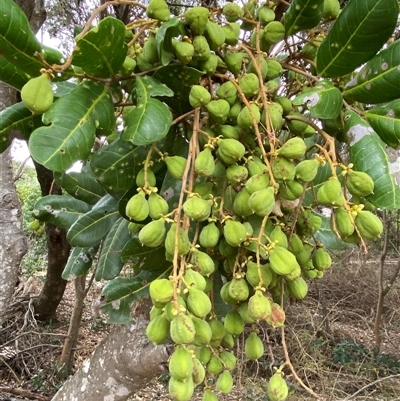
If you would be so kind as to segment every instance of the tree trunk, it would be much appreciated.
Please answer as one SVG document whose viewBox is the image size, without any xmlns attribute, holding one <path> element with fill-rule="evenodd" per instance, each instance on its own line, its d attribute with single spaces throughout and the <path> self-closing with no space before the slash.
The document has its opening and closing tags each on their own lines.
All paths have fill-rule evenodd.
<svg viewBox="0 0 400 401">
<path fill-rule="evenodd" d="M 69 378 L 51 401 L 67 401 L 76 400 L 95 401 L 104 400 L 123 401 L 142 388 L 157 375 L 167 372 L 167 362 L 169 354 L 168 346 L 163 345 L 155 346 L 149 342 L 145 332 L 147 321 L 143 316 L 139 316 L 134 324 L 117 326 L 97 348 L 92 356 L 84 362 L 79 371 Z"/>
<path fill-rule="evenodd" d="M 61 275 L 68 260 L 71 247 L 66 238 L 66 231 L 57 227 L 47 222 L 45 225 L 48 254 L 48 264 L 46 274 L 45 282 L 41 292 L 34 303 L 35 312 L 40 320 L 47 320 L 54 317 L 57 308 L 63 296 L 67 281 L 62 279 Z M 53 183 L 53 173 L 43 166 L 34 162 L 39 183 L 41 187 L 41 191 L 43 196 L 50 194 L 62 194 L 61 188 Z"/>
</svg>

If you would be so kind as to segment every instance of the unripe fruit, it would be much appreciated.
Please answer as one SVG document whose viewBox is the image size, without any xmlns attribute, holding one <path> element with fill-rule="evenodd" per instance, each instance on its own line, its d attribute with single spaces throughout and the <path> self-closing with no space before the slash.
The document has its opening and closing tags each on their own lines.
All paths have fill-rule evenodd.
<svg viewBox="0 0 400 401">
<path fill-rule="evenodd" d="M 212 119 L 218 124 L 224 124 L 227 119 L 229 113 L 230 107 L 229 103 L 225 100 L 223 99 L 219 99 L 217 100 L 213 100 L 208 103 L 206 107 L 209 114 Z"/>
<path fill-rule="evenodd" d="M 187 306 L 190 312 L 196 316 L 200 318 L 207 316 L 210 312 L 212 307 L 210 299 L 204 292 L 200 290 L 192 287 L 189 291 L 189 295 L 187 299 Z"/>
<path fill-rule="evenodd" d="M 234 3 L 227 3 L 223 8 L 222 12 L 228 22 L 235 22 L 242 17 L 244 13 L 242 8 L 238 5 Z"/>
<path fill-rule="evenodd" d="M 291 133 L 294 135 L 298 136 L 303 134 L 306 129 L 307 129 L 308 125 L 307 123 L 299 120 L 293 119 L 294 120 L 288 119 L 287 118 L 286 122 Z M 301 113 L 292 111 L 286 116 L 289 117 L 299 117 L 303 118 L 304 117 Z"/>
<path fill-rule="evenodd" d="M 183 205 L 183 209 L 186 215 L 190 218 L 195 221 L 205 221 L 209 216 L 211 212 L 212 200 L 205 200 L 196 196 L 193 196 L 185 201 Z"/>
<path fill-rule="evenodd" d="M 215 169 L 215 164 L 214 157 L 212 153 L 212 149 L 208 147 L 207 147 L 199 153 L 196 158 L 195 163 L 195 170 L 197 174 L 203 176 L 207 177 L 212 175 Z"/>
<path fill-rule="evenodd" d="M 288 248 L 288 242 L 287 238 L 280 225 L 276 225 L 269 235 L 269 239 L 277 245 L 282 246 L 280 247 Z"/>
<path fill-rule="evenodd" d="M 250 196 L 249 192 L 244 188 L 242 188 L 238 194 L 236 196 L 234 200 L 233 207 L 235 213 L 239 215 L 244 217 L 252 215 L 254 213 L 252 209 L 250 207 L 248 203 Z"/>
<path fill-rule="evenodd" d="M 212 76 L 216 71 L 218 67 L 219 63 L 220 60 L 218 56 L 214 54 L 210 54 L 210 56 L 205 60 L 200 60 L 198 61 L 198 65 L 199 69 L 204 71 L 206 75 Z"/>
<path fill-rule="evenodd" d="M 323 5 L 323 9 L 322 14 L 323 18 L 337 18 L 340 13 L 340 4 L 339 0 L 324 0 Z"/>
<path fill-rule="evenodd" d="M 282 377 L 281 373 L 275 373 L 269 380 L 267 389 L 268 399 L 271 401 L 285 401 L 288 395 L 288 387 L 285 380 Z"/>
<path fill-rule="evenodd" d="M 136 60 L 130 57 L 126 57 L 123 64 L 120 69 L 119 74 L 123 77 L 129 77 L 133 72 L 136 66 Z M 126 32 L 130 32 L 132 31 L 128 31 Z"/>
<path fill-rule="evenodd" d="M 199 242 L 202 247 L 207 248 L 213 248 L 217 246 L 219 241 L 220 235 L 220 231 L 213 221 L 211 222 L 202 229 L 199 236 Z"/>
<path fill-rule="evenodd" d="M 225 224 L 223 230 L 225 239 L 229 245 L 234 246 L 232 247 L 237 247 L 244 241 L 247 236 L 247 232 L 245 226 L 241 223 L 237 221 L 232 220 L 228 220 Z"/>
<path fill-rule="evenodd" d="M 286 115 L 293 111 L 293 105 L 291 101 L 291 100 L 286 97 L 282 96 L 278 96 L 274 98 L 275 102 L 281 105 L 283 111 L 283 115 Z"/>
<path fill-rule="evenodd" d="M 240 31 L 241 29 L 239 24 L 235 22 L 233 22 L 222 26 L 222 28 L 225 34 L 225 43 L 232 46 L 235 46 L 238 42 Z"/>
<path fill-rule="evenodd" d="M 242 64 L 243 60 L 245 54 L 241 52 L 227 52 L 225 55 L 224 60 L 227 67 L 229 71 L 233 73 L 235 75 L 239 74 L 242 68 Z"/>
<path fill-rule="evenodd" d="M 194 358 L 193 361 L 193 371 L 192 376 L 195 387 L 196 386 L 200 384 L 204 381 L 205 377 L 205 369 L 201 362 L 196 358 Z"/>
<path fill-rule="evenodd" d="M 183 277 L 185 283 L 188 287 L 189 289 L 194 288 L 195 288 L 202 291 L 206 288 L 206 282 L 204 277 L 198 272 L 189 268 L 188 269 L 187 268 Z"/>
<path fill-rule="evenodd" d="M 331 266 L 332 262 L 331 255 L 330 257 L 329 253 L 322 248 L 318 248 L 314 253 L 312 259 L 313 264 L 316 269 L 321 270 L 321 271 L 326 270 Z"/>
<path fill-rule="evenodd" d="M 190 91 L 189 96 L 189 102 L 193 108 L 195 108 L 205 106 L 211 101 L 211 95 L 208 90 L 204 87 L 200 85 L 193 85 Z"/>
<path fill-rule="evenodd" d="M 222 351 L 219 355 L 219 356 L 223 363 L 225 369 L 232 370 L 235 368 L 237 360 L 235 356 L 232 352 L 226 351 Z"/>
<path fill-rule="evenodd" d="M 295 256 L 289 251 L 283 247 L 277 245 L 271 252 L 269 258 L 270 265 L 272 270 L 279 275 L 287 275 L 299 267 L 298 263 Z"/>
<path fill-rule="evenodd" d="M 189 401 L 193 395 L 194 389 L 194 385 L 193 380 L 191 376 L 185 380 L 176 379 L 172 375 L 169 380 L 169 385 L 168 385 L 170 397 L 175 401 Z"/>
<path fill-rule="evenodd" d="M 239 86 L 240 88 L 247 97 L 251 97 L 256 96 L 259 94 L 260 90 L 259 84 L 259 80 L 257 75 L 253 73 L 246 73 L 246 74 L 242 76 L 239 82 Z"/>
<path fill-rule="evenodd" d="M 257 191 L 265 189 L 269 186 L 270 182 L 270 178 L 268 174 L 269 173 L 261 173 L 259 174 L 253 174 L 247 181 L 245 185 L 246 190 L 250 195 Z"/>
<path fill-rule="evenodd" d="M 222 162 L 228 165 L 233 164 L 239 161 L 245 154 L 246 150 L 243 144 L 237 140 L 233 139 L 222 139 L 218 141 L 218 158 L 220 158 Z"/>
<path fill-rule="evenodd" d="M 227 332 L 235 336 L 239 335 L 243 332 L 244 328 L 244 322 L 242 318 L 238 312 L 234 310 L 227 312 L 224 323 L 224 326 Z"/>
<path fill-rule="evenodd" d="M 188 253 L 190 249 L 190 243 L 187 232 L 181 227 L 179 227 L 178 240 L 178 255 L 180 256 L 184 255 Z M 172 255 L 174 254 L 175 246 L 176 227 L 176 223 L 173 223 L 171 227 L 166 236 L 165 243 L 165 247 L 167 252 Z"/>
<path fill-rule="evenodd" d="M 245 279 L 241 278 L 237 279 L 235 278 L 230 281 L 230 283 L 228 289 L 228 293 L 230 297 L 239 302 L 247 300 L 249 296 L 249 288 L 247 283 Z"/>
<path fill-rule="evenodd" d="M 278 77 L 282 74 L 283 70 L 283 68 L 281 64 L 277 61 L 273 59 L 269 59 L 267 60 L 268 70 L 266 78 L 268 81 L 271 80 L 272 80 Z"/>
<path fill-rule="evenodd" d="M 370 176 L 366 173 L 360 171 L 348 170 L 346 176 L 346 187 L 350 193 L 354 196 L 358 196 L 363 197 L 372 194 L 374 189 L 374 182 Z"/>
<path fill-rule="evenodd" d="M 308 287 L 307 282 L 302 278 L 304 277 L 298 277 L 296 280 L 292 281 L 287 281 L 287 283 L 288 289 L 291 295 L 296 299 L 300 300 L 304 299 L 308 292 Z"/>
<path fill-rule="evenodd" d="M 187 315 L 181 313 L 174 317 L 170 325 L 170 336 L 174 343 L 179 344 L 190 344 L 194 341 L 195 335 L 195 328 L 192 319 Z"/>
<path fill-rule="evenodd" d="M 193 45 L 192 43 L 184 42 L 177 42 L 174 47 L 176 56 L 179 61 L 184 65 L 187 65 L 192 59 L 194 55 L 195 50 Z"/>
<path fill-rule="evenodd" d="M 170 12 L 168 6 L 164 0 L 151 0 L 147 7 L 146 12 L 147 16 L 150 18 L 165 22 L 170 20 Z"/>
<path fill-rule="evenodd" d="M 167 318 L 163 315 L 159 315 L 152 319 L 148 325 L 146 329 L 146 335 L 155 345 L 162 344 L 167 340 L 169 333 L 170 327 L 170 323 Z"/>
<path fill-rule="evenodd" d="M 211 355 L 210 361 L 209 361 L 207 365 L 207 369 L 208 373 L 213 375 L 217 375 L 222 372 L 223 368 L 222 362 L 220 360 L 216 355 Z"/>
<path fill-rule="evenodd" d="M 247 324 L 251 324 L 255 322 L 255 320 L 250 317 L 248 313 L 248 302 L 244 301 L 246 302 L 241 303 L 238 309 L 238 311 L 242 318 L 246 325 Z"/>
<path fill-rule="evenodd" d="M 167 303 L 172 300 L 173 295 L 174 291 L 174 287 L 172 281 L 165 279 L 158 279 L 151 282 L 149 289 L 150 296 L 154 305 L 158 307 L 161 307 Z"/>
<path fill-rule="evenodd" d="M 260 265 L 258 269 L 257 263 L 248 260 L 246 270 L 246 279 L 249 284 L 253 287 L 257 287 L 261 283 L 263 287 L 268 288 L 268 287 L 272 280 L 272 272 L 267 265 Z"/>
<path fill-rule="evenodd" d="M 271 128 L 275 131 L 279 131 L 282 127 L 284 122 L 283 115 L 283 111 L 282 107 L 279 103 L 275 102 L 273 102 L 268 105 L 268 114 L 264 109 L 261 118 L 262 123 L 266 128 L 270 124 Z M 268 125 L 267 119 L 268 118 L 269 123 Z"/>
<path fill-rule="evenodd" d="M 291 237 L 290 244 L 289 242 L 288 249 L 292 254 L 297 255 L 303 251 L 303 243 L 300 238 L 296 233 L 293 233 Z"/>
<path fill-rule="evenodd" d="M 192 258 L 192 262 L 199 270 L 202 275 L 207 277 L 214 272 L 215 269 L 215 265 L 213 259 L 206 253 L 201 251 L 195 250 L 193 253 Z"/>
<path fill-rule="evenodd" d="M 271 168 L 273 175 L 276 180 L 293 180 L 295 176 L 295 165 L 289 160 L 283 157 L 275 157 L 277 158 L 273 158 L 271 164 Z"/>
<path fill-rule="evenodd" d="M 145 187 L 146 184 L 151 187 L 157 186 L 156 185 L 156 178 L 154 172 L 149 167 L 147 170 L 147 181 L 146 183 L 145 176 L 145 170 L 143 167 L 138 173 L 136 177 L 136 185 L 139 187 Z"/>
<path fill-rule="evenodd" d="M 271 22 L 275 20 L 275 12 L 270 8 L 266 6 L 261 6 L 258 10 L 256 14 L 257 19 L 260 23 L 263 27 L 264 26 Z"/>
<path fill-rule="evenodd" d="M 320 204 L 329 206 L 333 205 L 334 206 L 342 206 L 344 203 L 341 185 L 339 180 L 336 178 L 332 178 L 327 181 L 318 189 L 317 196 L 317 200 Z"/>
<path fill-rule="evenodd" d="M 267 216 L 271 213 L 274 207 L 275 203 L 275 193 L 273 187 L 268 187 L 268 188 L 256 191 L 257 192 L 252 193 L 248 201 L 249 207 L 253 210 L 255 214 L 262 217 Z"/>
<path fill-rule="evenodd" d="M 264 296 L 263 292 L 260 290 L 256 290 L 253 296 L 251 296 L 248 302 L 248 313 L 249 317 L 255 321 L 264 320 L 270 315 L 271 311 L 271 302 L 268 298 Z"/>
<path fill-rule="evenodd" d="M 195 332 L 196 332 L 194 340 L 194 344 L 199 346 L 204 345 L 206 345 L 210 343 L 212 336 L 212 331 L 210 326 L 207 321 L 204 320 L 193 316 L 192 319 L 195 328 Z"/>
<path fill-rule="evenodd" d="M 236 185 L 240 183 L 245 182 L 248 176 L 248 171 L 246 167 L 244 166 L 235 165 L 231 165 L 227 168 L 226 172 L 226 176 L 228 181 L 233 184 Z"/>
<path fill-rule="evenodd" d="M 164 157 L 164 159 L 165 164 L 166 163 L 168 171 L 174 179 L 181 180 L 183 176 L 186 166 L 187 161 L 188 160 L 183 157 L 179 156 L 168 156 Z"/>
<path fill-rule="evenodd" d="M 202 35 L 206 28 L 208 20 L 209 12 L 208 8 L 202 7 L 194 7 L 187 9 L 184 15 L 186 25 L 189 25 L 190 29 L 194 34 L 198 35 Z"/>
<path fill-rule="evenodd" d="M 157 247 L 161 245 L 164 241 L 166 232 L 165 223 L 165 219 L 157 219 L 159 220 L 154 220 L 144 226 L 140 231 L 138 235 L 138 238 L 142 245 L 149 247 Z"/>
<path fill-rule="evenodd" d="M 211 345 L 215 347 L 220 345 L 226 334 L 226 331 L 222 322 L 215 318 L 209 321 L 209 322 L 212 332 L 212 338 L 210 342 Z"/>
<path fill-rule="evenodd" d="M 222 28 L 219 24 L 214 22 L 208 19 L 205 30 L 204 35 L 209 43 L 210 49 L 215 51 L 217 50 L 224 44 L 225 40 L 225 34 Z"/>
<path fill-rule="evenodd" d="M 22 88 L 21 91 L 21 98 L 27 108 L 34 114 L 41 114 L 45 112 L 50 108 L 53 103 L 53 91 L 51 83 L 51 79 L 50 75 L 46 73 L 42 73 L 39 77 L 31 78 Z"/>
<path fill-rule="evenodd" d="M 177 379 L 184 380 L 188 378 L 188 377 L 192 375 L 193 367 L 193 359 L 191 353 L 182 346 L 175 347 L 175 349 L 170 358 L 169 363 L 169 372 L 171 376 Z"/>
<path fill-rule="evenodd" d="M 233 379 L 231 374 L 228 370 L 224 370 L 219 376 L 216 382 L 216 387 L 221 393 L 225 394 L 229 394 L 231 391 L 233 387 Z"/>
<path fill-rule="evenodd" d="M 237 117 L 237 123 L 240 128 L 248 130 L 254 130 L 254 126 L 257 126 L 261 119 L 261 115 L 258 106 L 255 104 L 251 103 L 249 108 L 245 106 L 240 112 Z"/>
<path fill-rule="evenodd" d="M 284 183 L 284 185 L 280 186 L 279 190 L 280 194 L 280 197 L 286 200 L 295 200 L 299 198 L 303 193 L 304 189 L 302 184 L 295 180 L 289 180 Z"/>
<path fill-rule="evenodd" d="M 211 357 L 212 353 L 211 349 L 208 347 L 203 346 L 199 348 L 198 353 L 196 353 L 196 355 L 202 364 L 206 365 L 209 361 Z"/>
<path fill-rule="evenodd" d="M 307 147 L 303 139 L 299 137 L 293 137 L 285 142 L 282 146 L 282 147 L 277 150 L 277 154 L 280 156 L 291 159 L 299 159 L 303 157 L 306 151 Z"/>
<path fill-rule="evenodd" d="M 185 311 L 186 309 L 186 303 L 184 299 L 180 296 L 178 296 L 177 301 L 178 302 L 176 302 L 172 300 L 165 305 L 163 309 L 165 317 L 171 322 L 175 316 L 177 316 L 181 311 Z"/>
<path fill-rule="evenodd" d="M 331 222 L 331 227 L 332 231 L 336 230 L 340 237 L 347 237 L 353 234 L 354 230 L 355 230 L 354 225 L 351 220 L 349 214 L 343 207 L 339 207 L 334 209 Z"/>
<path fill-rule="evenodd" d="M 383 230 L 383 225 L 381 221 L 377 216 L 372 213 L 368 211 L 361 210 L 355 218 L 355 224 L 360 233 L 363 238 L 370 239 L 378 238 L 382 234 Z"/>
<path fill-rule="evenodd" d="M 231 105 L 232 105 L 236 102 L 238 94 L 236 87 L 232 82 L 228 81 L 224 83 L 217 89 L 216 94 L 220 99 L 225 99 Z"/>
<path fill-rule="evenodd" d="M 149 196 L 148 202 L 149 206 L 149 216 L 153 219 L 157 219 L 164 215 L 168 213 L 169 207 L 168 203 L 163 197 L 158 194 L 154 192 L 152 192 Z"/>
<path fill-rule="evenodd" d="M 313 181 L 316 176 L 317 175 L 320 164 L 317 159 L 312 159 L 310 160 L 304 160 L 300 162 L 300 163 L 296 165 L 295 175 L 298 180 L 305 183 Z"/>
<path fill-rule="evenodd" d="M 202 401 L 218 401 L 218 397 L 217 396 L 213 391 L 209 389 L 205 389 L 203 394 Z M 232 4 L 230 3 L 229 3 L 227 4 Z"/>
<path fill-rule="evenodd" d="M 256 360 L 260 358 L 264 353 L 264 346 L 261 340 L 255 332 L 251 332 L 247 339 L 246 338 L 245 347 L 245 354 L 248 359 L 252 360 Z"/>
<path fill-rule="evenodd" d="M 146 197 L 145 193 L 142 191 L 132 197 L 128 202 L 126 206 L 126 210 L 125 211 L 127 216 L 131 219 L 137 221 L 143 221 L 148 217 L 149 213 L 149 206 Z"/>
</svg>

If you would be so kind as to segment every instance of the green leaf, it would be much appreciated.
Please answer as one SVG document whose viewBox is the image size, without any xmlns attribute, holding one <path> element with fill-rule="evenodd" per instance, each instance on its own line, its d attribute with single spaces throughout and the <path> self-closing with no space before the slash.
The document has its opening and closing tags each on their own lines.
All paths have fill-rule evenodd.
<svg viewBox="0 0 400 401">
<path fill-rule="evenodd" d="M 30 27 L 29 22 L 25 14 L 17 4 L 11 0 L 0 0 L 0 14 L 1 18 L 0 29 L 0 43 L 1 55 L 8 61 L 17 67 L 17 68 L 33 77 L 40 75 L 40 69 L 44 66 L 35 55 L 36 52 L 40 53 L 42 48 L 39 42 Z"/>
<path fill-rule="evenodd" d="M 317 53 L 316 64 L 319 75 L 326 77 L 334 77 L 346 75 L 375 55 L 392 34 L 397 22 L 399 10 L 398 0 L 350 0 L 339 15 L 330 31 L 322 43 Z"/>
<path fill-rule="evenodd" d="M 330 81 L 322 81 L 312 88 L 307 88 L 292 101 L 293 105 L 305 105 L 309 110 L 312 117 L 326 119 L 334 119 L 339 115 L 342 107 L 342 96 L 340 90 L 333 85 Z"/>
<path fill-rule="evenodd" d="M 136 81 L 135 86 L 137 97 L 137 106 L 128 116 L 126 120 L 126 126 L 123 134 L 123 138 L 130 141 L 137 146 L 149 145 L 162 139 L 168 134 L 172 121 L 172 114 L 167 106 L 159 100 L 151 98 L 146 83 L 142 78 L 138 77 Z"/>
<path fill-rule="evenodd" d="M 318 25 L 322 17 L 322 13 L 324 0 L 293 0 L 289 8 L 286 12 L 284 17 L 284 21 L 286 36 L 291 35 L 303 30 L 312 28 Z"/>
<path fill-rule="evenodd" d="M 91 81 L 86 81 L 65 96 L 57 100 L 43 116 L 43 123 L 49 126 L 37 128 L 32 134 L 29 142 L 30 152 L 35 160 L 49 169 L 56 172 L 62 172 L 69 168 L 75 161 L 87 159 L 91 151 L 96 133 L 100 128 L 106 131 L 110 131 L 115 122 L 113 103 L 107 86 Z"/>
<path fill-rule="evenodd" d="M 162 246 L 156 248 L 152 248 L 148 247 L 142 245 L 137 237 L 130 239 L 125 245 L 124 249 L 122 251 L 122 257 L 123 262 L 127 262 L 131 263 L 131 267 L 136 270 L 157 270 L 161 268 L 161 267 L 171 263 L 166 261 L 165 256 L 165 248 Z"/>
<path fill-rule="evenodd" d="M 27 139 L 28 139 L 32 131 L 37 127 L 41 125 L 41 116 L 33 116 L 31 111 L 27 109 L 23 102 L 19 102 L 12 105 L 0 112 L 0 153 L 4 151 L 10 145 L 9 135 L 10 131 L 14 130 L 18 131 Z"/>
<path fill-rule="evenodd" d="M 93 263 L 93 258 L 98 248 L 83 248 L 75 247 L 70 254 L 66 265 L 63 270 L 62 277 L 65 280 L 73 279 L 85 275 L 89 270 Z"/>
<path fill-rule="evenodd" d="M 87 74 L 103 78 L 116 76 L 124 61 L 127 54 L 127 46 L 124 41 L 125 35 L 125 26 L 123 22 L 113 17 L 105 17 L 97 26 L 93 28 L 82 37 L 78 35 L 75 49 L 72 54 L 73 58 L 73 65 L 81 67 Z"/>
<path fill-rule="evenodd" d="M 131 143 L 121 138 L 118 138 L 110 144 L 102 148 L 93 155 L 90 161 L 90 166 L 97 179 L 104 187 L 107 192 L 116 197 L 120 197 L 130 188 L 134 185 L 134 180 L 137 173 L 142 167 L 139 163 L 144 160 L 146 155 L 142 158 L 137 158 L 138 152 Z"/>
<path fill-rule="evenodd" d="M 105 195 L 90 211 L 80 217 L 70 228 L 67 234 L 67 239 L 72 246 L 85 247 L 89 247 L 98 244 L 101 239 L 107 234 L 115 222 L 120 216 L 117 210 L 118 203 L 116 199 L 113 198 L 109 195 Z"/>
<path fill-rule="evenodd" d="M 110 280 L 116 277 L 120 272 L 124 264 L 121 258 L 122 249 L 131 236 L 131 234 L 128 229 L 129 222 L 123 218 L 121 216 L 114 224 L 106 237 L 100 254 L 95 276 L 96 280 Z"/>
<path fill-rule="evenodd" d="M 95 178 L 91 173 L 87 173 L 89 169 L 84 167 L 81 172 L 59 173 L 54 173 L 55 182 L 72 196 L 77 199 L 81 200 L 91 205 L 95 204 L 107 193 L 103 187 Z"/>
<path fill-rule="evenodd" d="M 57 97 L 62 97 L 66 95 L 76 88 L 78 86 L 76 82 L 67 81 L 61 82 L 54 82 L 53 80 L 53 86 L 54 96 Z"/>
<path fill-rule="evenodd" d="M 322 222 L 321 228 L 314 234 L 315 239 L 323 244 L 327 249 L 332 250 L 343 250 L 351 248 L 355 246 L 354 244 L 344 242 L 331 230 L 330 225 L 330 218 L 327 217 L 319 213 L 313 212 L 321 218 Z"/>
<path fill-rule="evenodd" d="M 192 85 L 198 84 L 199 80 L 203 74 L 203 72 L 191 67 L 184 66 L 180 64 L 171 64 L 156 71 L 153 77 L 165 84 L 170 88 L 171 88 L 175 95 L 173 98 L 167 98 L 161 99 L 179 115 L 181 115 L 193 109 L 192 108 L 189 102 L 189 93 Z"/>
<path fill-rule="evenodd" d="M 118 277 L 112 280 L 104 286 L 102 293 L 106 298 L 106 303 L 101 307 L 102 311 L 108 314 L 108 318 L 107 323 L 112 324 L 125 324 L 132 321 L 132 303 L 148 295 L 148 288 L 151 282 L 157 279 L 165 278 L 169 275 L 171 268 L 164 270 L 149 271 L 143 270 L 135 277 L 131 278 Z"/>
<path fill-rule="evenodd" d="M 349 153 L 351 161 L 354 165 L 354 170 L 366 172 L 375 182 L 374 193 L 365 198 L 376 207 L 391 210 L 400 208 L 400 188 L 396 183 L 394 178 L 389 169 L 389 160 L 385 149 L 385 145 L 367 122 L 353 111 L 345 111 L 345 128 L 350 141 L 350 149 Z"/>
<path fill-rule="evenodd" d="M 370 60 L 358 73 L 351 81 L 346 84 L 343 95 L 347 102 L 357 101 L 365 103 L 384 103 L 395 99 L 400 98 L 400 67 L 400 40 L 396 40 L 387 48 L 383 50 Z"/>
<path fill-rule="evenodd" d="M 213 277 L 213 301 L 214 313 L 220 318 L 224 316 L 226 316 L 227 313 L 232 310 L 232 306 L 229 305 L 224 302 L 220 294 L 221 289 L 223 285 L 222 276 L 219 272 L 216 272 Z"/>
<path fill-rule="evenodd" d="M 141 78 L 143 86 L 136 86 L 138 92 L 137 93 L 141 98 L 148 97 L 161 97 L 159 96 L 173 97 L 174 93 L 166 84 L 162 83 L 153 77 L 149 76 L 145 76 Z M 145 87 L 145 90 L 141 89 Z"/>
<path fill-rule="evenodd" d="M 167 22 L 162 24 L 158 30 L 156 36 L 157 46 L 157 50 L 161 61 L 164 66 L 168 64 L 175 57 L 173 44 L 172 43 L 172 39 L 180 35 L 185 37 L 186 31 L 184 24 L 177 18 L 172 18 Z"/>
<path fill-rule="evenodd" d="M 42 221 L 49 222 L 61 228 L 68 229 L 83 215 L 88 212 L 91 208 L 87 203 L 76 199 L 68 195 L 49 195 L 40 199 L 36 204 L 33 213 L 34 217 Z"/>
<path fill-rule="evenodd" d="M 8 61 L 3 57 L 0 56 L 0 80 L 15 89 L 20 90 L 31 77 L 26 73 Z"/>
<path fill-rule="evenodd" d="M 375 107 L 367 111 L 364 115 L 364 117 L 380 137 L 382 141 L 396 149 L 400 142 L 400 98 L 387 104 Z"/>
</svg>

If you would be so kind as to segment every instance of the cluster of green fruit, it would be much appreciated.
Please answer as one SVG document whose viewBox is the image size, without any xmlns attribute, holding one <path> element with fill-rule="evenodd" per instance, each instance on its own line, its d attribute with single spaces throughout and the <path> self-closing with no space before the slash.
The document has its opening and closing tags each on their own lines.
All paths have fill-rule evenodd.
<svg viewBox="0 0 400 401">
<path fill-rule="evenodd" d="M 34 220 L 30 222 L 28 226 L 35 234 L 39 236 L 43 235 L 45 231 L 44 222 L 36 219 L 34 219 Z"/>
</svg>

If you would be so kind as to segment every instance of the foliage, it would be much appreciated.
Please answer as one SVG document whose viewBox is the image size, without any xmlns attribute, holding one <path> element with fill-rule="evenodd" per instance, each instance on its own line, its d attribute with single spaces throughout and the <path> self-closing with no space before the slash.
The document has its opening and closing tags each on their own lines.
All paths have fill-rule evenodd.
<svg viewBox="0 0 400 401">
<path fill-rule="evenodd" d="M 68 229 L 67 239 L 74 248 L 64 272 L 64 279 L 86 274 L 97 254 L 96 279 L 109 280 L 103 291 L 110 323 L 128 323 L 131 303 L 149 293 L 154 305 L 147 334 L 154 343 L 161 343 L 170 337 L 179 346 L 171 358 L 169 390 L 174 400 L 190 399 L 193 387 L 204 380 L 205 369 L 219 391 L 229 393 L 231 387 L 232 347 L 247 323 L 251 328 L 245 348 L 248 359 L 257 359 L 265 352 L 255 322 L 265 320 L 273 327 L 280 327 L 285 321 L 284 305 L 288 298 L 303 299 L 308 291 L 307 279 L 320 279 L 333 262 L 325 249 L 344 248 L 355 243 L 367 248 L 366 241 L 379 237 L 384 226 L 372 211 L 376 208 L 392 210 L 400 208 L 400 190 L 390 172 L 385 147 L 399 144 L 398 42 L 391 38 L 397 23 L 399 8 L 397 0 L 351 0 L 328 12 L 323 0 L 293 0 L 280 23 L 275 2 L 259 5 L 251 1 L 242 7 L 232 3 L 212 11 L 204 7 L 188 7 L 185 13 L 174 17 L 164 0 L 152 0 L 147 7 L 133 1 L 131 10 L 142 16 L 127 23 L 112 17 L 103 18 L 94 28 L 89 23 L 75 36 L 76 46 L 64 63 L 58 51 L 42 50 L 33 33 L 20 27 L 27 25 L 22 13 L 11 0 L 1 2 L 0 12 L 6 19 L 0 34 L 1 56 L 0 79 L 20 91 L 26 82 L 40 76 L 53 80 L 55 102 L 51 105 L 43 99 L 31 93 L 24 100 L 0 113 L 0 137 L 3 149 L 8 143 L 10 130 L 20 129 L 27 138 L 33 159 L 55 172 L 55 179 L 68 195 L 43 197 L 35 206 L 34 217 Z M 268 385 L 268 398 L 285 400 L 288 389 L 280 374 L 291 361 L 283 362 Z M 125 262 L 129 262 L 136 276 L 128 278 L 119 276 Z M 337 148 L 347 146 L 351 164 L 340 159 Z M 86 164 L 80 173 L 67 172 L 76 160 Z M 187 344 L 195 344 L 195 363 L 188 357 Z M 326 208 L 332 213 L 330 219 L 320 212 Z M 93 17 L 102 13 L 107 5 L 94 11 Z M 40 117 L 33 113 L 48 108 Z"/>
</svg>

